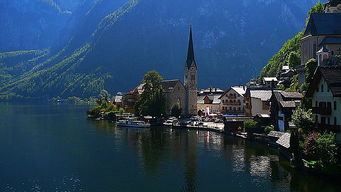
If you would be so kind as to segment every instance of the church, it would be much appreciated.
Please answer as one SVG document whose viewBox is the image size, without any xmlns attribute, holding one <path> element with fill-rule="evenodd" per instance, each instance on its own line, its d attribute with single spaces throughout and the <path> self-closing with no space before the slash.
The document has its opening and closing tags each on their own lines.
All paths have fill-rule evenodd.
<svg viewBox="0 0 341 192">
<path fill-rule="evenodd" d="M 171 109 L 175 106 L 181 107 L 182 114 L 187 115 L 197 115 L 198 110 L 197 109 L 197 87 L 198 83 L 197 66 L 195 59 L 192 32 L 192 27 L 190 27 L 187 57 L 184 68 L 184 83 L 177 79 L 173 80 L 164 80 L 161 82 L 164 92 L 166 99 L 166 107 L 168 112 L 170 113 Z M 127 110 L 125 111 L 133 112 L 133 107 L 135 103 L 132 98 L 137 98 L 133 95 L 137 94 L 141 94 L 143 91 L 143 85 L 145 84 L 141 84 L 135 88 L 133 92 L 126 94 L 123 99 L 123 107 Z M 128 97 L 130 99 L 124 99 Z M 124 101 L 127 100 L 127 102 Z"/>
<path fill-rule="evenodd" d="M 192 27 L 190 27 L 189 38 L 187 57 L 185 64 L 184 71 L 184 84 L 182 84 L 180 80 L 162 80 L 162 84 L 167 101 L 167 109 L 170 111 L 174 105 L 179 106 L 182 110 L 183 115 L 197 115 L 197 84 L 198 79 L 197 70 L 197 65 L 195 59 L 192 32 Z"/>
</svg>

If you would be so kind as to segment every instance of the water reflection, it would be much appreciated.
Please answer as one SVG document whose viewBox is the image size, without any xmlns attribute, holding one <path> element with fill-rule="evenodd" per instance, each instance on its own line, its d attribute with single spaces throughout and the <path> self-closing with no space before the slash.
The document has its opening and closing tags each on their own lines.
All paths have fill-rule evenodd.
<svg viewBox="0 0 341 192">
<path fill-rule="evenodd" d="M 308 186 L 322 186 L 328 188 L 328 186 L 322 183 L 312 184 L 316 178 L 309 176 L 311 180 L 307 179 L 307 175 L 303 176 L 301 173 L 297 174 L 291 170 L 280 165 L 280 160 L 277 152 L 261 144 L 253 143 L 212 132 L 203 131 L 171 129 L 159 127 L 148 129 L 140 129 L 116 128 L 112 123 L 104 122 L 96 122 L 96 127 L 101 130 L 113 133 L 121 141 L 134 148 L 136 152 L 141 159 L 141 164 L 147 173 L 156 175 L 161 171 L 162 163 L 169 160 L 175 162 L 184 166 L 183 175 L 183 185 L 178 191 L 198 191 L 199 182 L 198 173 L 199 166 L 198 163 L 200 150 L 211 152 L 215 152 L 213 157 L 225 159 L 226 164 L 231 164 L 231 171 L 238 175 L 231 175 L 237 177 L 247 174 L 246 180 L 250 177 L 249 182 L 252 182 L 254 186 L 258 187 L 267 191 L 272 188 L 276 191 L 288 190 L 295 191 L 313 191 L 317 189 Z M 334 191 L 334 187 L 329 191 Z"/>
<path fill-rule="evenodd" d="M 161 191 L 165 192 L 182 191 L 326 191 L 341 191 L 341 187 L 338 180 L 304 173 L 292 170 L 281 161 L 276 150 L 271 149 L 264 145 L 211 132 L 203 131 L 170 129 L 159 127 L 148 129 L 117 128 L 113 122 L 103 121 L 92 121 L 84 119 L 86 108 L 71 106 L 26 106 L 0 105 L 0 110 L 5 112 L 0 118 L 0 150 L 4 155 L 0 159 L 0 191 L 81 191 Z"/>
</svg>

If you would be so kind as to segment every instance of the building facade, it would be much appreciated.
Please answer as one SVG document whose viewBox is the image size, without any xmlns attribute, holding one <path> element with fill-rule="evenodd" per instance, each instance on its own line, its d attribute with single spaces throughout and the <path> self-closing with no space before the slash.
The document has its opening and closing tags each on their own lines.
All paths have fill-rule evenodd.
<svg viewBox="0 0 341 192">
<path fill-rule="evenodd" d="M 258 115 L 263 116 L 269 116 L 270 114 L 270 99 L 272 95 L 272 90 L 263 88 L 259 89 L 258 88 L 252 89 L 254 88 L 248 88 L 244 96 L 245 96 L 245 115 L 248 116 L 253 116 L 253 117 Z"/>
<path fill-rule="evenodd" d="M 185 92 L 185 88 L 183 84 L 182 84 L 180 80 L 163 80 L 161 83 L 163 88 L 166 99 L 166 109 L 169 113 L 170 114 L 173 107 L 178 106 L 176 107 L 180 108 L 183 114 L 185 113 L 185 96 L 184 98 Z"/>
<path fill-rule="evenodd" d="M 184 77 L 185 97 L 185 114 L 188 115 L 196 115 L 198 111 L 197 108 L 197 84 L 198 80 L 197 71 L 197 65 L 195 60 L 193 44 L 192 33 L 192 28 L 190 28 L 189 41 L 187 57 L 186 63 L 184 71 Z"/>
<path fill-rule="evenodd" d="M 333 66 L 331 67 L 318 67 L 314 75 L 313 80 L 309 87 L 307 92 L 306 97 L 309 98 L 312 104 L 314 116 L 318 129 L 324 129 L 335 132 L 337 135 L 337 140 L 340 144 L 341 140 L 341 66 Z"/>
<path fill-rule="evenodd" d="M 245 86 L 234 86 L 230 88 L 225 92 L 221 95 L 220 100 L 221 100 L 220 109 L 222 114 L 233 115 L 245 115 L 244 96 L 246 88 Z"/>
<path fill-rule="evenodd" d="M 289 129 L 289 123 L 292 119 L 291 118 L 292 115 L 294 110 L 299 106 L 300 106 L 303 98 L 302 94 L 298 92 L 289 92 L 278 90 L 274 90 L 270 102 L 271 110 L 270 108 L 272 124 L 279 130 L 279 131 L 284 132 Z"/>
<path fill-rule="evenodd" d="M 221 102 L 220 97 L 224 92 L 224 91 L 218 88 L 214 88 L 210 87 L 211 88 L 204 89 L 199 92 L 197 98 L 197 106 L 198 114 L 205 115 L 215 114 L 219 114 L 220 112 L 220 104 Z"/>
</svg>

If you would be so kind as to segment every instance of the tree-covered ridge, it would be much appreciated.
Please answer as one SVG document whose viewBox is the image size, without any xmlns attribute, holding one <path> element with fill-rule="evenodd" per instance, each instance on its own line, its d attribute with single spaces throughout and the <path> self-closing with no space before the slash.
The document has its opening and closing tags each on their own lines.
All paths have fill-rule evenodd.
<svg viewBox="0 0 341 192">
<path fill-rule="evenodd" d="M 261 77 L 270 76 L 277 76 L 282 67 L 289 64 L 289 57 L 290 53 L 296 54 L 300 56 L 300 43 L 303 33 L 304 32 L 300 32 L 293 38 L 287 41 L 279 51 L 270 59 L 268 63 L 262 70 L 260 75 Z"/>
<path fill-rule="evenodd" d="M 288 65 L 292 67 L 296 67 L 295 66 L 294 62 L 290 59 L 290 55 L 296 55 L 300 57 L 301 53 L 301 49 L 300 51 L 301 45 L 301 39 L 303 36 L 304 31 L 302 31 L 286 42 L 284 44 L 280 50 L 274 55 L 272 57 L 267 64 L 262 70 L 260 74 L 260 77 L 271 76 L 278 76 L 281 69 L 284 65 Z M 309 19 L 310 14 L 315 13 L 323 13 L 324 11 L 324 5 L 320 2 L 319 2 L 313 6 L 309 11 L 308 14 L 307 23 Z"/>
</svg>

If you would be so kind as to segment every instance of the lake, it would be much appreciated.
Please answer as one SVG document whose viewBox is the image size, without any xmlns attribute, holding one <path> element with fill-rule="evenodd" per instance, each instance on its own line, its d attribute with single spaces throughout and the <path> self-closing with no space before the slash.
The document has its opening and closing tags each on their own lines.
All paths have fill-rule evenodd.
<svg viewBox="0 0 341 192">
<path fill-rule="evenodd" d="M 279 156 L 277 150 L 269 148 L 265 145 L 251 142 L 213 132 L 189 130 L 181 130 L 159 127 L 145 129 L 117 128 L 113 122 L 87 120 L 85 112 L 90 106 L 64 105 L 39 105 L 7 104 L 1 103 L 0 108 L 0 191 L 117 191 L 121 192 L 130 191 L 158 191 L 162 192 L 187 191 L 278 191 L 341 191 L 340 183 L 331 178 L 311 175 L 302 172 L 291 170 Z"/>
</svg>

